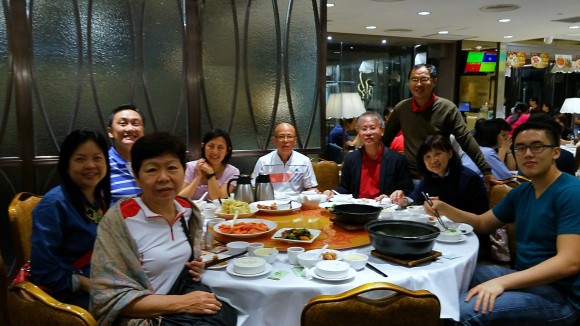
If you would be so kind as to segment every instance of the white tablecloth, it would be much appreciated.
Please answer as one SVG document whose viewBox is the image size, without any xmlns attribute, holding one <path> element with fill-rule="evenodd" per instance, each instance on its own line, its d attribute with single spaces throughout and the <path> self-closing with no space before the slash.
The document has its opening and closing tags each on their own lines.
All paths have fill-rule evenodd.
<svg viewBox="0 0 580 326">
<path fill-rule="evenodd" d="M 356 251 L 370 255 L 370 262 L 375 266 L 387 274 L 387 279 L 367 268 L 357 272 L 355 277 L 349 280 L 337 282 L 323 281 L 316 279 L 308 280 L 302 277 L 297 277 L 291 270 L 293 266 L 286 263 L 286 255 L 281 253 L 273 267 L 273 271 L 289 271 L 287 275 L 280 280 L 271 280 L 266 276 L 254 278 L 243 278 L 229 275 L 224 269 L 206 271 L 203 275 L 203 283 L 209 285 L 218 296 L 227 298 L 241 311 L 238 320 L 238 325 L 251 326 L 271 325 L 276 326 L 295 326 L 300 324 L 301 310 L 312 297 L 322 294 L 337 294 L 366 283 L 384 281 L 396 284 L 413 290 L 426 289 L 437 295 L 441 303 L 441 318 L 451 318 L 457 320 L 459 316 L 458 305 L 458 294 L 467 290 L 476 262 L 479 243 L 475 234 L 471 233 L 464 242 L 451 244 L 436 242 L 434 249 L 443 253 L 443 257 L 454 254 L 460 257 L 452 259 L 440 258 L 435 261 L 411 268 L 403 267 L 379 259 L 369 254 L 373 247 L 367 246 Z"/>
<path fill-rule="evenodd" d="M 575 156 L 576 154 L 576 150 L 577 152 L 576 146 L 566 145 L 562 145 L 560 146 L 562 150 L 566 150 L 570 152 Z"/>
</svg>

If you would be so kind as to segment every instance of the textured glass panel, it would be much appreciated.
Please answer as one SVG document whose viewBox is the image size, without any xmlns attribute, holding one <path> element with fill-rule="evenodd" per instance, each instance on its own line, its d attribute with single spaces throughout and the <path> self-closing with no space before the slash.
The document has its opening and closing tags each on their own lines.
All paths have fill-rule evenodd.
<svg viewBox="0 0 580 326">
<path fill-rule="evenodd" d="M 141 80 L 137 74 L 138 65 L 134 57 L 134 39 L 135 27 L 132 22 L 133 20 L 131 8 L 124 1 L 114 0 L 93 1 L 93 8 L 91 17 L 89 17 L 91 24 L 90 37 L 90 60 L 87 60 L 88 69 L 92 72 L 91 77 L 94 84 L 94 92 L 106 124 L 107 116 L 113 108 L 131 102 L 143 111 L 143 101 L 135 101 L 134 94 L 136 86 Z"/>
<path fill-rule="evenodd" d="M 182 131 L 185 126 L 185 119 L 177 120 L 177 114 L 179 107 L 180 101 L 184 99 L 182 93 L 184 89 L 183 68 L 183 22 L 181 16 L 181 8 L 178 1 L 147 1 L 144 10 L 143 49 L 144 83 L 143 87 L 144 95 L 150 99 L 153 110 L 153 118 L 159 131 L 172 131 L 178 120 Z"/>
<path fill-rule="evenodd" d="M 236 22 L 233 15 L 233 10 L 235 10 L 238 20 L 237 24 L 243 23 L 244 1 L 237 1 L 237 7 L 232 9 L 231 1 L 207 1 L 204 6 L 202 21 L 204 22 L 202 38 L 202 67 L 205 77 L 203 81 L 204 87 L 204 99 L 207 104 L 212 125 L 210 127 L 205 107 L 202 111 L 202 128 L 203 134 L 212 127 L 228 130 L 231 123 L 231 112 L 234 108 L 233 104 L 237 97 L 240 101 L 237 106 L 234 118 L 239 121 L 243 120 L 247 122 L 246 107 L 243 101 L 243 96 L 236 96 L 244 91 L 238 87 L 236 95 L 236 84 L 241 83 L 241 75 L 236 76 L 236 68 L 240 68 L 235 59 L 242 55 L 236 52 L 236 41 L 241 42 L 240 36 L 236 35 Z M 234 146 L 239 149 L 236 139 Z"/>
<path fill-rule="evenodd" d="M 295 1 L 293 5 L 293 9 L 288 28 L 289 32 L 287 48 L 288 50 L 288 70 L 289 84 L 291 91 L 291 96 L 292 110 L 295 116 L 297 130 L 301 138 L 301 141 L 304 147 L 309 129 L 314 130 L 311 136 L 307 147 L 320 146 L 320 123 L 318 106 L 314 102 L 317 90 L 316 70 L 317 56 L 317 48 L 316 29 L 312 4 L 310 1 Z"/>
<path fill-rule="evenodd" d="M 16 134 L 16 116 L 13 96 L 14 92 L 12 83 L 10 80 L 11 76 L 8 58 L 7 32 L 6 27 L 4 7 L 0 5 L 0 128 L 7 128 L 5 129 L 0 129 L 0 156 L 18 156 L 18 144 Z M 8 98 L 12 99 L 8 102 Z"/>
<path fill-rule="evenodd" d="M 58 149 L 55 142 L 59 144 L 73 126 L 74 118 L 77 112 L 75 103 L 82 90 L 81 86 L 78 82 L 80 65 L 83 59 L 79 52 L 82 47 L 77 37 L 80 32 L 75 22 L 75 9 L 71 1 L 54 1 L 36 1 L 32 9 L 33 25 L 33 33 L 34 69 L 33 76 L 35 83 L 34 125 L 37 155 L 56 155 Z M 84 115 L 81 119 L 84 126 L 88 128 L 91 123 Z"/>
</svg>

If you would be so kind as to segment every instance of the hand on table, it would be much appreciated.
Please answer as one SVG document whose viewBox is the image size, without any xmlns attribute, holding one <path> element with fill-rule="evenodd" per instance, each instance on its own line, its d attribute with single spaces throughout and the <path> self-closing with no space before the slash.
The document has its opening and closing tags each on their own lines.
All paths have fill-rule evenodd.
<svg viewBox="0 0 580 326">
<path fill-rule="evenodd" d="M 402 206 L 407 206 L 408 204 L 408 202 L 402 190 L 396 190 L 389 197 L 392 203 Z"/>
<path fill-rule="evenodd" d="M 205 263 L 202 261 L 201 257 L 198 257 L 198 258 L 189 262 L 186 262 L 186 268 L 187 266 L 190 270 L 189 269 L 189 274 L 192 278 L 192 280 L 196 282 L 200 281 L 201 277 L 201 275 L 203 272 L 205 267 Z"/>
<path fill-rule="evenodd" d="M 480 284 L 471 289 L 468 293 L 464 301 L 467 302 L 475 296 L 474 310 L 484 314 L 488 312 L 492 312 L 493 310 L 496 298 L 502 294 L 505 290 L 498 279 L 493 279 L 486 282 Z"/>
</svg>

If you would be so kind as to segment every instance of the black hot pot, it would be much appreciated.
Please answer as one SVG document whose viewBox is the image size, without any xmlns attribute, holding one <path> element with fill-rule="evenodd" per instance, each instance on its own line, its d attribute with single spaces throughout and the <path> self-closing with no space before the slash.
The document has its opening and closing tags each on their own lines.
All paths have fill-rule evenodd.
<svg viewBox="0 0 580 326">
<path fill-rule="evenodd" d="M 371 244 L 378 252 L 391 256 L 418 256 L 426 254 L 430 252 L 440 231 L 437 227 L 432 225 L 413 221 L 391 220 L 377 220 L 366 223 L 365 228 L 369 234 L 371 240 Z"/>
<path fill-rule="evenodd" d="M 332 213 L 336 215 L 335 220 L 338 222 L 353 225 L 363 225 L 370 221 L 377 220 L 383 208 L 368 205 L 358 204 L 342 204 L 334 206 Z"/>
</svg>

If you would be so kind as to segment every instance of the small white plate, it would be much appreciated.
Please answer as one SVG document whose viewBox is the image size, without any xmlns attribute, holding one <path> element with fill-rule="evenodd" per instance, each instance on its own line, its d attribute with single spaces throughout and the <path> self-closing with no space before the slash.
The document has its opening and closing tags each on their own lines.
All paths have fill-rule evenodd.
<svg viewBox="0 0 580 326">
<path fill-rule="evenodd" d="M 463 223 L 444 222 L 448 228 L 456 229 L 464 234 L 469 234 L 473 231 L 473 227 L 471 225 Z M 443 231 L 445 229 L 438 223 L 436 223 L 439 229 Z"/>
<path fill-rule="evenodd" d="M 290 201 L 290 209 L 278 209 L 274 210 L 268 209 L 262 209 L 258 208 L 258 205 L 262 205 L 269 206 L 276 202 L 275 200 L 269 200 L 265 201 L 260 201 L 249 204 L 251 209 L 255 209 L 261 212 L 271 214 L 283 214 L 288 213 L 299 210 L 302 206 L 303 205 L 299 203 L 294 201 Z"/>
<path fill-rule="evenodd" d="M 236 224 L 243 223 L 264 223 L 269 228 L 268 231 L 258 232 L 260 233 L 244 234 L 233 234 L 222 232 L 218 227 L 222 225 L 226 225 L 231 226 L 233 221 L 226 221 L 219 223 L 214 226 L 214 231 L 219 234 L 229 236 L 235 238 L 248 238 L 260 236 L 272 231 L 277 228 L 277 223 L 269 220 L 257 219 L 249 218 L 251 219 L 244 219 L 236 221 Z"/>
<path fill-rule="evenodd" d="M 221 253 L 217 254 L 208 254 L 201 256 L 202 260 L 206 263 L 208 263 L 212 261 L 215 255 L 216 257 L 217 255 L 217 259 L 221 259 L 231 256 L 229 255 Z M 206 269 L 208 269 L 212 270 L 225 268 L 228 264 L 229 261 L 225 261 L 217 265 L 211 266 Z"/>
<path fill-rule="evenodd" d="M 341 281 L 349 279 L 355 276 L 357 271 L 352 268 L 349 268 L 348 273 L 346 276 L 338 278 L 330 278 L 321 276 L 316 273 L 316 267 L 315 267 L 311 269 L 311 273 L 312 277 L 320 280 L 329 281 Z"/>
<path fill-rule="evenodd" d="M 460 239 L 452 240 L 444 240 L 439 238 L 436 238 L 437 241 L 445 243 L 457 243 L 465 241 L 467 238 L 467 236 L 463 234 L 462 234 Z"/>
<path fill-rule="evenodd" d="M 239 277 L 249 278 L 261 276 L 268 274 L 272 271 L 272 265 L 268 263 L 266 263 L 264 271 L 260 273 L 256 274 L 240 274 L 234 271 L 234 267 L 233 264 L 229 264 L 226 269 L 227 272 L 231 275 Z"/>
<path fill-rule="evenodd" d="M 283 238 L 281 238 L 284 231 L 287 231 L 293 229 L 300 229 L 298 228 L 281 228 L 273 235 L 271 239 L 276 240 L 288 242 L 301 243 L 311 243 L 321 234 L 321 230 L 312 229 L 308 229 L 312 236 L 312 238 L 308 240 L 295 240 Z"/>
</svg>

